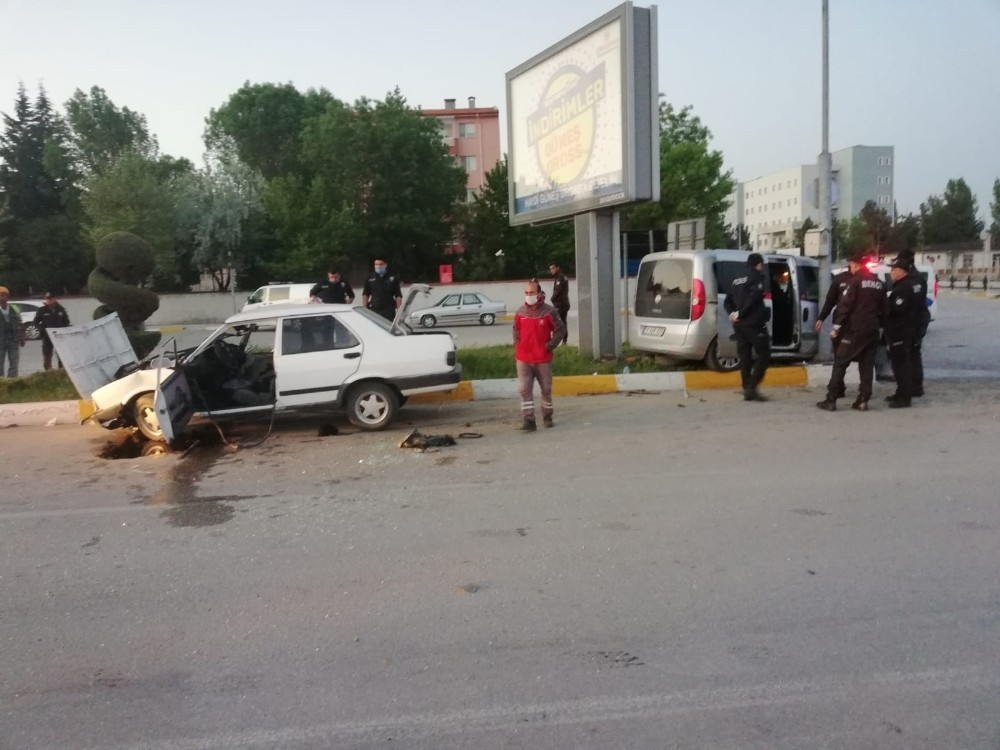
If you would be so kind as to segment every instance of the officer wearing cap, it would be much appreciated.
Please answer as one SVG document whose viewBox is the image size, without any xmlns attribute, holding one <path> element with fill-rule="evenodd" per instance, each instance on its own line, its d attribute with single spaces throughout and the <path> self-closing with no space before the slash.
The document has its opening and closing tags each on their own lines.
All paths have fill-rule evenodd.
<svg viewBox="0 0 1000 750">
<path fill-rule="evenodd" d="M 66 327 L 70 325 L 70 321 L 67 311 L 55 298 L 51 292 L 46 292 L 43 298 L 44 303 L 37 311 L 34 318 L 34 322 L 41 332 L 43 360 L 43 368 L 49 371 L 52 367 L 53 351 L 54 347 L 48 331 L 53 328 Z M 62 367 L 61 360 L 58 366 Z"/>
<path fill-rule="evenodd" d="M 873 390 L 875 354 L 879 339 L 879 332 L 885 315 L 886 297 L 884 284 L 866 267 L 864 252 L 856 252 L 849 261 L 850 278 L 835 308 L 833 329 L 830 335 L 838 341 L 826 398 L 816 404 L 821 410 L 836 411 L 836 400 L 846 392 L 844 380 L 847 368 L 851 362 L 858 362 L 860 381 L 859 393 L 851 408 L 866 412 Z"/>
<path fill-rule="evenodd" d="M 911 264 L 908 258 L 900 254 L 890 265 L 890 272 L 892 280 L 892 289 L 889 295 L 884 331 L 888 354 L 897 388 L 895 393 L 886 398 L 891 408 L 905 408 L 911 405 L 914 382 L 912 360 L 914 341 L 917 335 L 919 304 L 922 304 L 914 287 L 914 277 L 910 274 Z"/>
<path fill-rule="evenodd" d="M 746 273 L 733 279 L 729 293 L 725 299 L 725 308 L 733 325 L 740 361 L 742 386 L 745 401 L 767 401 L 759 392 L 758 387 L 764 376 L 770 360 L 770 338 L 766 326 L 769 313 L 764 301 L 765 281 L 763 273 L 763 257 L 758 253 L 752 253 L 748 256 Z"/>
</svg>

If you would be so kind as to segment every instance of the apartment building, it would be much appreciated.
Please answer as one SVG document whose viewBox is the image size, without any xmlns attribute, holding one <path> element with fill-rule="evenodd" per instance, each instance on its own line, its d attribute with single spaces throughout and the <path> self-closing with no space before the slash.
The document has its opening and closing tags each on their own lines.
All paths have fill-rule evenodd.
<svg viewBox="0 0 1000 750">
<path fill-rule="evenodd" d="M 818 168 L 815 163 L 786 169 L 736 185 L 725 219 L 731 226 L 741 223 L 747 227 L 755 250 L 767 251 L 794 246 L 796 232 L 808 217 L 815 224 L 819 224 L 818 191 Z M 832 153 L 831 197 L 834 219 L 857 216 L 868 201 L 873 201 L 894 219 L 894 148 L 890 146 L 866 146 L 856 145 Z"/>
<path fill-rule="evenodd" d="M 499 110 L 495 107 L 477 107 L 475 97 L 468 97 L 468 108 L 457 108 L 455 99 L 444 99 L 444 109 L 420 109 L 422 115 L 437 118 L 440 124 L 442 137 L 449 148 L 449 152 L 468 174 L 467 187 L 467 200 L 471 200 L 474 194 L 482 189 L 486 176 L 501 159 Z"/>
</svg>

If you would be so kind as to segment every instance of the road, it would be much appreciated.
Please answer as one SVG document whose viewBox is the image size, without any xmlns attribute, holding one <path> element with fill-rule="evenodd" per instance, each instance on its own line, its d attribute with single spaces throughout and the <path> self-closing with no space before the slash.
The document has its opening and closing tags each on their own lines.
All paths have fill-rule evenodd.
<svg viewBox="0 0 1000 750">
<path fill-rule="evenodd" d="M 236 451 L 214 444 L 211 428 L 186 455 L 109 460 L 99 456 L 118 435 L 80 426 L 0 430 L 0 646 L 0 749 L 189 750 L 204 748 L 505 748 L 928 749 L 1000 747 L 1000 514 L 995 487 L 1000 401 L 997 379 L 933 380 L 915 409 L 891 411 L 819 413 L 810 389 L 775 390 L 770 404 L 744 403 L 736 392 L 646 394 L 556 399 L 556 428 L 528 435 L 515 431 L 517 404 L 497 401 L 407 407 L 397 428 L 381 433 L 320 436 L 319 422 L 282 420 L 262 445 L 266 424 L 225 430 Z M 420 453 L 396 447 L 411 426 L 430 434 L 481 433 L 454 446 Z"/>
</svg>

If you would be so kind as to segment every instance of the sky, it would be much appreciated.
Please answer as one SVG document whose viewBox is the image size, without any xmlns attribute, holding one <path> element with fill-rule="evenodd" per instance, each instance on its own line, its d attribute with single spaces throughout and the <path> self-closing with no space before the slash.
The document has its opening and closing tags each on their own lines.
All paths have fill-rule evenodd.
<svg viewBox="0 0 1000 750">
<path fill-rule="evenodd" d="M 143 113 L 163 152 L 202 163 L 204 118 L 247 82 L 293 83 L 298 89 L 325 88 L 340 100 L 379 99 L 398 86 L 410 105 L 439 109 L 447 97 L 463 105 L 474 95 L 478 106 L 496 106 L 506 118 L 505 73 L 618 5 L 614 0 L 291 0 L 0 0 L 0 111 L 11 113 L 19 81 L 33 94 L 40 83 L 54 102 L 63 103 L 77 90 L 100 85 L 115 103 Z M 1000 176 L 1000 0 L 830 0 L 830 149 L 859 145 L 895 146 L 895 196 L 899 213 L 916 212 L 929 195 L 942 195 L 949 179 L 965 178 L 988 225 L 993 182 Z M 658 3 L 659 89 L 675 107 L 689 106 L 713 134 L 712 142 L 737 180 L 744 181 L 799 164 L 814 163 L 821 148 L 821 0 L 668 0 Z"/>
</svg>

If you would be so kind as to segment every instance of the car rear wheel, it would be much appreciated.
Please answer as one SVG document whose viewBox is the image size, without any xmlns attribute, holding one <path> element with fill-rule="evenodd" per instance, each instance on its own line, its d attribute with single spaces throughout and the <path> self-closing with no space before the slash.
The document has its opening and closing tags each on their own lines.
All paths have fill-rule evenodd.
<svg viewBox="0 0 1000 750">
<path fill-rule="evenodd" d="M 423 315 L 420 319 L 420 323 L 422 327 L 429 328 L 433 328 L 436 324 L 436 319 L 433 315 Z"/>
<path fill-rule="evenodd" d="M 740 369 L 740 360 L 738 356 L 730 357 L 720 357 L 718 353 L 718 338 L 712 340 L 706 353 L 705 361 L 708 367 L 717 372 L 731 372 Z"/>
<path fill-rule="evenodd" d="M 495 321 L 495 315 L 488 313 L 480 315 L 480 323 L 483 325 L 493 325 Z"/>
<path fill-rule="evenodd" d="M 132 418 L 137 428 L 148 440 L 158 442 L 164 441 L 164 434 L 155 411 L 153 393 L 146 393 L 139 396 L 135 401 L 132 408 Z"/>
<path fill-rule="evenodd" d="M 33 322 L 24 325 L 24 334 L 28 340 L 38 340 L 41 336 L 41 329 Z"/>
<path fill-rule="evenodd" d="M 360 383 L 353 387 L 347 399 L 347 413 L 349 421 L 354 425 L 362 429 L 374 431 L 383 430 L 391 424 L 398 410 L 398 400 L 396 394 L 390 387 L 378 382 Z"/>
</svg>

